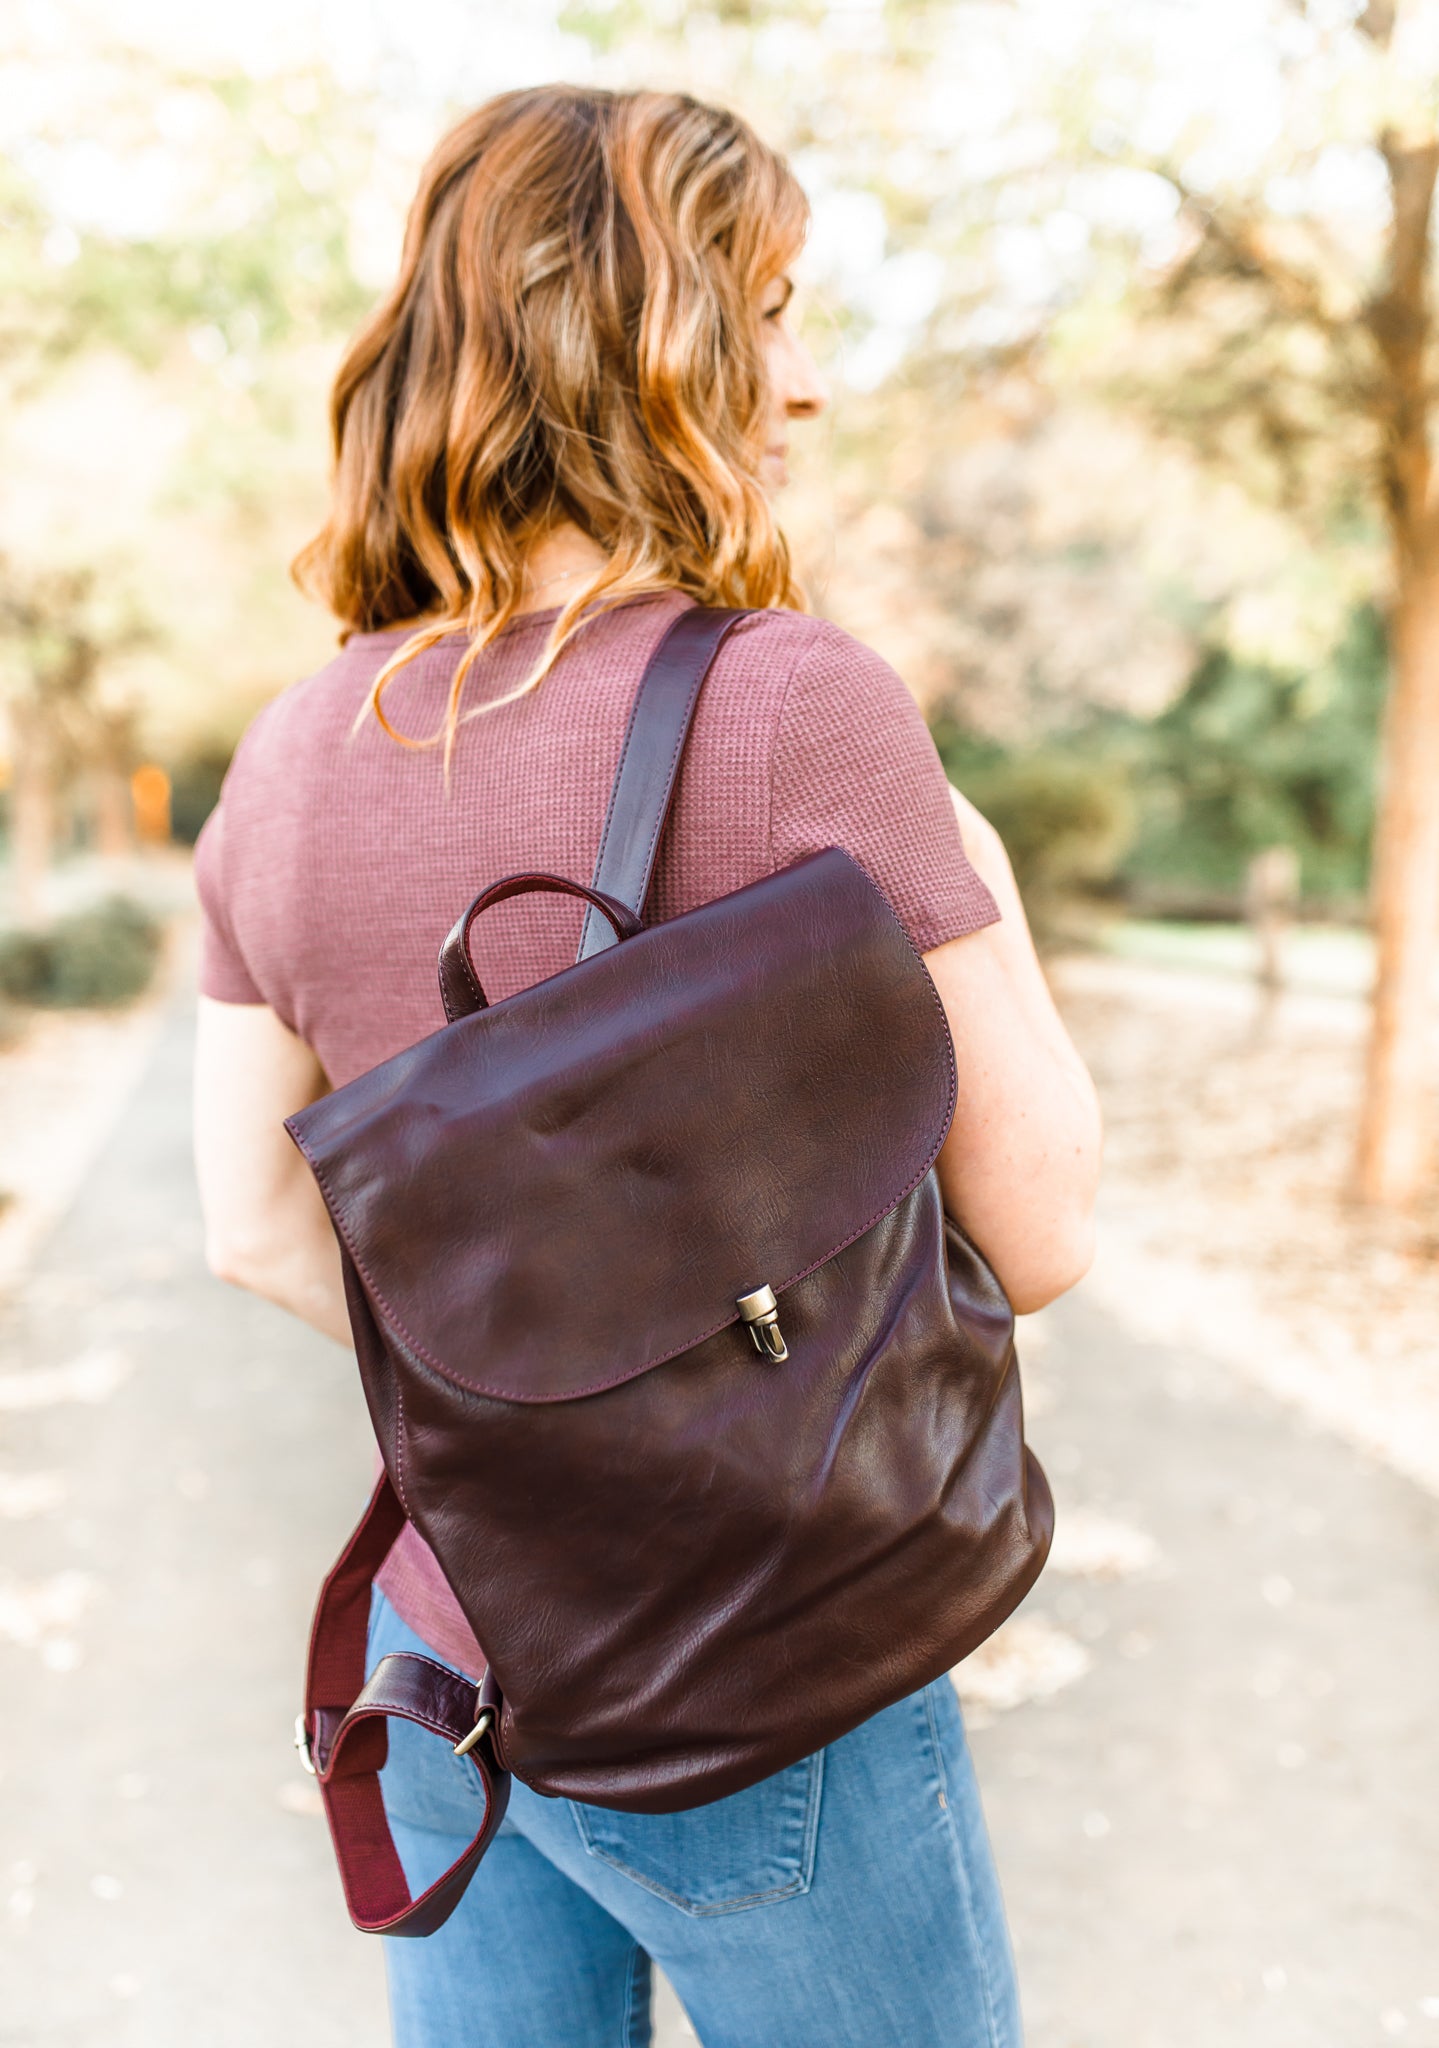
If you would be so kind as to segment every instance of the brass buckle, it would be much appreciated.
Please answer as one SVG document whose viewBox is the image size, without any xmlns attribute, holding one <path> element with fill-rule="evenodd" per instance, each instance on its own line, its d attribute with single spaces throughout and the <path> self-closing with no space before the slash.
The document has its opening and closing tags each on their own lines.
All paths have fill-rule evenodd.
<svg viewBox="0 0 1439 2048">
<path fill-rule="evenodd" d="M 470 1733 L 463 1738 L 461 1742 L 453 1746 L 453 1754 L 458 1757 L 466 1756 L 476 1745 L 493 1723 L 494 1717 L 493 1708 L 486 1707 L 482 1711 Z"/>
<path fill-rule="evenodd" d="M 740 1317 L 747 1324 L 754 1345 L 761 1355 L 776 1362 L 784 1362 L 789 1354 L 779 1325 L 777 1300 L 772 1287 L 765 1285 L 737 1299 L 736 1304 Z"/>
<path fill-rule="evenodd" d="M 318 1776 L 318 1770 L 314 1760 L 310 1737 L 307 1729 L 305 1715 L 302 1711 L 295 1716 L 293 1742 L 303 1768 L 311 1776 Z"/>
</svg>

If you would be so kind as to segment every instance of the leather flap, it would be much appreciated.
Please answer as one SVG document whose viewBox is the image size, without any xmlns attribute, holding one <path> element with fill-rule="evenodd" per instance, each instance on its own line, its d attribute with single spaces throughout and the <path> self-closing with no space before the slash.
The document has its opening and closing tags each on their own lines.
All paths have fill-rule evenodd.
<svg viewBox="0 0 1439 2048">
<path fill-rule="evenodd" d="M 517 1401 L 551 1401 L 602 1391 L 692 1347 L 737 1318 L 736 1299 L 767 1284 L 778 1293 L 870 1228 L 924 1178 L 954 1113 L 955 1071 L 949 1031 L 933 984 L 883 895 L 849 856 L 833 849 L 611 948 L 499 1004 L 452 1024 L 289 1119 L 382 1325 L 417 1357 L 462 1387 Z"/>
</svg>

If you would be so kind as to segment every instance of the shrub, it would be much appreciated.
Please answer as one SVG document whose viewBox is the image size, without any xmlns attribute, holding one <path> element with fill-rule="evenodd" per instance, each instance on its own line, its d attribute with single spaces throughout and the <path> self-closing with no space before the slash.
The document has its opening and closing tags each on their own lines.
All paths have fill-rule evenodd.
<svg viewBox="0 0 1439 2048">
<path fill-rule="evenodd" d="M 17 931 L 0 936 L 0 996 L 39 1007 L 104 1007 L 126 1003 L 142 993 L 151 980 L 161 940 L 161 925 L 143 907 L 127 898 L 114 897 L 62 919 L 41 932 Z"/>
<path fill-rule="evenodd" d="M 943 711 L 932 721 L 935 740 L 950 778 L 993 824 L 1002 837 L 1030 912 L 1044 922 L 1067 903 L 1104 892 L 1113 882 L 1132 837 L 1134 819 L 1127 764 L 1122 758 L 1051 743 L 1011 753 L 994 744 L 973 740 L 949 713 Z"/>
<path fill-rule="evenodd" d="M 932 720 L 935 740 L 952 779 L 993 821 L 1008 845 L 1021 887 L 1041 913 L 1055 904 L 1099 891 L 1241 915 L 1247 862 L 1266 847 L 1284 845 L 1299 854 L 1304 895 L 1338 905 L 1365 890 L 1373 819 L 1378 732 L 1386 678 L 1385 633 L 1377 613 L 1361 607 L 1327 661 L 1304 675 L 1240 661 L 1219 647 L 1205 652 L 1179 697 L 1154 719 L 1094 710 L 1068 733 L 1013 750 L 975 738 L 946 707 Z"/>
<path fill-rule="evenodd" d="M 996 828 L 1005 843 L 1019 885 L 1028 898 L 1053 905 L 1100 890 L 1112 880 L 1132 834 L 1132 808 L 1123 769 L 1109 762 L 1038 750 L 979 770 L 969 777 L 966 792 Z"/>
<path fill-rule="evenodd" d="M 1184 887 L 1239 896 L 1249 858 L 1269 845 L 1289 845 L 1300 857 L 1305 894 L 1330 899 L 1361 894 L 1366 886 L 1374 809 L 1379 727 L 1387 675 L 1383 623 L 1368 609 L 1357 612 L 1329 661 L 1305 675 L 1238 661 L 1220 649 L 1205 655 L 1181 696 L 1158 719 L 1114 738 L 1133 752 L 1141 796 L 1140 828 L 1125 864 L 1125 878 L 1142 887 Z"/>
<path fill-rule="evenodd" d="M 229 764 L 232 748 L 217 743 L 197 750 L 175 764 L 171 772 L 171 835 L 177 843 L 193 845 L 219 798 L 222 783 Z"/>
</svg>

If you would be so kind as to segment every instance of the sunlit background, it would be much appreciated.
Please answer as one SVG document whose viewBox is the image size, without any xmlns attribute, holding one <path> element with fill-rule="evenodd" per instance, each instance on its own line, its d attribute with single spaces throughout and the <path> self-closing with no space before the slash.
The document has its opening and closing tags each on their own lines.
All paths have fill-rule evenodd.
<svg viewBox="0 0 1439 2048">
<path fill-rule="evenodd" d="M 184 1153 L 183 1088 L 193 914 L 187 854 L 254 709 L 329 656 L 336 632 L 287 577 L 325 502 L 327 387 L 345 338 L 392 276 L 416 171 L 449 118 L 491 92 L 546 79 L 676 86 L 735 105 L 792 157 L 814 209 L 798 304 L 835 401 L 800 451 L 785 517 L 813 605 L 883 651 L 917 694 L 951 774 L 1006 835 L 1062 1005 L 1104 1091 L 1111 1145 L 1101 1258 L 1081 1293 L 1025 1333 L 1033 1435 L 1060 1497 L 1056 1564 L 1018 1618 L 959 1675 L 1007 1885 L 1034 2048 L 1342 2047 L 1439 2033 L 1434 1744 L 1439 1383 L 1439 1214 L 1428 1134 L 1439 869 L 1439 513 L 1429 472 L 1434 375 L 1432 198 L 1439 165 L 1439 7 L 1426 0 L 713 0 L 713 4 L 552 6 L 541 0 L 247 0 L 242 7 L 10 0 L 0 26 L 0 1669 L 19 1733 L 0 1760 L 0 1922 L 18 1965 L 17 2043 L 234 2043 L 383 2041 L 375 1955 L 343 1927 L 319 1821 L 281 1753 L 307 1600 L 364 1484 L 363 1425 L 343 1361 L 203 1279 Z M 144 1645 L 164 1662 L 193 1634 L 236 1761 L 230 1777 L 188 1724 L 108 1713 Z M 230 1885 L 194 1871 L 243 1835 Z M 181 1969 L 167 1926 L 199 1944 Z"/>
</svg>

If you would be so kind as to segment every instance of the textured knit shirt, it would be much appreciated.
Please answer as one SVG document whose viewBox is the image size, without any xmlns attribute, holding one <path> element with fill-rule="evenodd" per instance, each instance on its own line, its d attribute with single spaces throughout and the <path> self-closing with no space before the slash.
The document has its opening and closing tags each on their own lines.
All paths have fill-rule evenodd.
<svg viewBox="0 0 1439 2048">
<path fill-rule="evenodd" d="M 315 1051 L 331 1084 L 338 1087 L 443 1025 L 435 964 L 441 942 L 459 913 L 484 884 L 521 868 L 589 879 L 631 702 L 650 652 L 688 600 L 673 594 L 634 601 L 588 622 L 537 688 L 508 705 L 469 715 L 523 683 L 540 655 L 553 611 L 518 619 L 480 657 L 467 679 L 447 790 L 439 749 L 405 749 L 361 711 L 377 671 L 405 638 L 403 631 L 352 635 L 335 660 L 267 705 L 245 734 L 196 853 L 204 926 L 201 990 L 221 1002 L 267 1005 Z M 723 645 L 701 694 L 646 914 L 649 922 L 671 918 L 833 845 L 850 852 L 881 888 L 921 952 L 995 921 L 998 908 L 965 856 L 945 776 L 916 704 L 882 659 L 824 620 L 776 610 L 746 620 Z M 573 963 L 583 907 L 566 897 L 532 895 L 493 907 L 473 928 L 472 955 L 487 997 L 499 1000 Z M 379 1581 L 401 1616 L 447 1660 L 474 1677 L 481 1654 L 437 1563 L 414 1529 L 406 1529 Z M 457 636 L 420 655 L 385 691 L 385 714 L 402 732 L 419 737 L 439 730 L 463 640 Z"/>
</svg>

